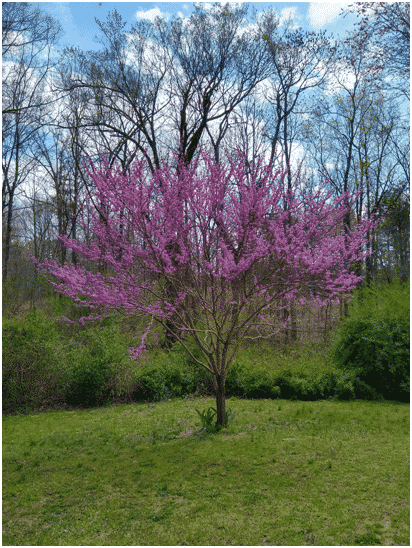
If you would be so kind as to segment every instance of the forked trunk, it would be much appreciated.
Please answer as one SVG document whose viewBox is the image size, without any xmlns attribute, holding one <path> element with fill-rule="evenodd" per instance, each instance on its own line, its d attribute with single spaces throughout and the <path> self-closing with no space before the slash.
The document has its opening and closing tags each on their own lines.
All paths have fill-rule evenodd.
<svg viewBox="0 0 412 548">
<path fill-rule="evenodd" d="M 225 379 L 218 375 L 217 380 L 216 400 L 217 420 L 217 425 L 227 427 L 226 421 L 225 404 Z"/>
</svg>

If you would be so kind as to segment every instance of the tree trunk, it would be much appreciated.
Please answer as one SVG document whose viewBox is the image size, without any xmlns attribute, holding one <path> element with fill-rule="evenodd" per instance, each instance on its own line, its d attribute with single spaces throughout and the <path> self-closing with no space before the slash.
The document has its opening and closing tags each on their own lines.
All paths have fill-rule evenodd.
<svg viewBox="0 0 412 548">
<path fill-rule="evenodd" d="M 165 325 L 164 334 L 167 347 L 172 348 L 173 346 L 178 340 L 175 334 L 177 330 L 177 328 L 173 320 L 173 317 L 170 317 L 166 320 Z"/>
<path fill-rule="evenodd" d="M 292 302 L 290 306 L 291 331 L 291 341 L 295 342 L 297 339 L 297 312 L 295 304 Z"/>
<path fill-rule="evenodd" d="M 329 300 L 325 308 L 325 314 L 324 333 L 324 340 L 325 344 L 327 342 L 328 324 L 328 313 L 331 306 L 331 304 Z"/>
<path fill-rule="evenodd" d="M 283 313 L 283 320 L 288 322 L 289 320 L 289 316 L 290 316 L 286 299 L 283 299 L 284 308 Z M 287 327 L 284 330 L 284 351 L 286 352 L 289 342 L 289 326 L 285 326 Z"/>
<path fill-rule="evenodd" d="M 225 427 L 227 426 L 226 420 L 225 403 L 225 379 L 219 374 L 216 379 L 217 388 L 216 393 L 216 399 L 217 421 L 217 425 Z"/>
<path fill-rule="evenodd" d="M 7 221 L 5 234 L 5 238 L 3 244 L 3 280 L 6 280 L 8 275 L 8 266 L 10 253 L 11 231 L 12 214 L 11 216 L 12 209 L 11 211 L 10 205 L 7 216 Z"/>
</svg>

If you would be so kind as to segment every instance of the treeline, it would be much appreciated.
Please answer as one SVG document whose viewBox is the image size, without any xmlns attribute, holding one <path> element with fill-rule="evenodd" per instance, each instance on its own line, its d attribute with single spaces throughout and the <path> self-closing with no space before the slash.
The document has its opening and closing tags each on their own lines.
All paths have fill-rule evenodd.
<svg viewBox="0 0 412 548">
<path fill-rule="evenodd" d="M 361 186 L 365 189 L 345 223 L 350 230 L 364 212 L 382 214 L 382 222 L 372 235 L 373 256 L 360 265 L 360 273 L 369 281 L 390 282 L 396 274 L 404 281 L 409 277 L 409 196 L 410 174 L 409 133 L 409 3 L 357 3 L 349 9 L 359 14 L 359 25 L 343 39 L 295 28 L 292 20 L 282 24 L 273 9 L 253 16 L 253 24 L 246 24 L 248 5 L 215 4 L 210 10 L 199 4 L 189 19 L 142 21 L 128 27 L 116 10 L 109 14 L 105 23 L 95 19 L 103 47 L 97 52 L 68 47 L 56 55 L 55 47 L 63 30 L 58 22 L 40 10 L 38 4 L 3 2 L 3 60 L 3 289 L 9 297 L 2 308 L 17 311 L 20 305 L 39 300 L 45 290 L 29 258 L 28 251 L 38 259 L 55 258 L 62 263 L 80 264 L 80 258 L 57 241 L 53 232 L 88 241 L 89 235 L 79 222 L 92 187 L 84 165 L 105 153 L 111 166 L 118 161 L 126 174 L 135 158 L 144 155 L 151 173 L 178 152 L 176 159 L 190 164 L 204 147 L 211 150 L 216 160 L 226 161 L 239 146 L 247 155 L 251 168 L 262 153 L 286 169 L 287 188 L 307 193 L 324 181 L 335 197 L 347 191 L 354 195 Z"/>
</svg>

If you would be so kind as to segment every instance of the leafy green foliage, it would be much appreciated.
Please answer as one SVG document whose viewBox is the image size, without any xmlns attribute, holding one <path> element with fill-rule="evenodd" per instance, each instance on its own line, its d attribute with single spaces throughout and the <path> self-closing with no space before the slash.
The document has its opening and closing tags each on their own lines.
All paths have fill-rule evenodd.
<svg viewBox="0 0 412 548">
<path fill-rule="evenodd" d="M 358 391 L 367 392 L 371 395 L 381 395 L 388 399 L 400 399 L 405 401 L 409 398 L 410 386 L 410 350 L 409 287 L 409 283 L 403 284 L 396 283 L 379 290 L 373 288 L 367 292 L 365 297 L 357 308 L 353 308 L 351 313 L 345 320 L 335 335 L 330 346 L 330 356 L 337 368 L 344 371 L 351 371 L 356 374 Z"/>
<path fill-rule="evenodd" d="M 159 368 L 148 367 L 143 369 L 136 378 L 136 383 L 138 387 L 135 392 L 135 395 L 142 396 L 146 399 L 152 401 L 158 401 L 173 397 L 178 397 L 188 393 L 194 392 L 196 388 L 196 379 L 192 372 L 183 370 L 167 362 Z"/>
<path fill-rule="evenodd" d="M 409 321 L 410 315 L 410 279 L 408 278 L 407 282 L 402 283 L 399 278 L 395 278 L 391 284 L 380 286 L 375 284 L 368 288 L 360 288 L 354 291 L 356 305 L 352 309 L 352 314 L 362 318 L 367 319 L 373 316 L 376 320 L 387 318 L 400 318 Z"/>
<path fill-rule="evenodd" d="M 244 366 L 235 361 L 229 370 L 226 382 L 226 393 L 232 395 L 249 398 L 261 398 L 276 397 L 278 394 L 278 388 L 274 384 L 274 380 L 272 376 L 260 370 L 249 370 Z"/>
<path fill-rule="evenodd" d="M 34 309 L 23 319 L 4 319 L 3 327 L 2 361 L 3 365 L 2 392 L 2 405 L 4 413 L 23 412 L 27 410 L 38 408 L 48 403 L 53 404 L 61 401 L 63 389 L 59 377 L 52 370 L 50 366 L 53 360 L 53 347 L 59 337 L 53 321 L 43 318 Z"/>
<path fill-rule="evenodd" d="M 321 372 L 314 370 L 301 371 L 297 372 L 292 369 L 288 368 L 277 374 L 276 383 L 279 387 L 280 395 L 283 399 L 295 399 L 311 401 L 319 400 L 329 398 L 337 400 L 348 400 L 356 398 L 358 396 L 355 383 L 356 377 L 353 372 L 345 372 L 331 369 Z"/>
<path fill-rule="evenodd" d="M 200 417 L 202 429 L 208 433 L 213 433 L 217 432 L 221 430 L 221 426 L 213 422 L 213 419 L 217 413 L 217 411 L 215 408 L 209 407 L 206 413 L 204 409 L 202 413 L 198 409 L 194 409 L 196 410 Z M 230 420 L 234 417 L 234 412 L 229 408 L 225 413 L 225 424 L 227 425 Z"/>
<path fill-rule="evenodd" d="M 140 325 L 127 326 L 118 318 L 108 318 L 99 325 L 74 327 L 68 332 L 63 330 L 61 324 L 51 319 L 55 314 L 42 315 L 35 309 L 22 318 L 3 321 L 3 412 L 7 414 L 31 412 L 36 409 L 59 408 L 66 403 L 77 407 L 136 401 L 156 401 L 214 394 L 212 376 L 193 358 L 202 359 L 194 341 L 188 341 L 192 356 L 179 343 L 166 352 L 159 347 L 151 348 L 147 361 L 130 360 L 127 349 L 135 343 L 134 335 L 142 330 Z M 356 300 L 350 316 L 335 334 L 327 353 L 309 351 L 302 347 L 296 355 L 285 358 L 270 344 L 259 345 L 259 360 L 255 361 L 256 347 L 242 349 L 237 359 L 231 364 L 226 381 L 226 397 L 248 398 L 318 400 L 330 399 L 341 400 L 361 399 L 370 400 L 390 399 L 407 401 L 409 397 L 409 285 L 394 284 L 389 288 L 365 291 L 362 300 Z M 63 308 L 68 303 L 58 302 Z"/>
<path fill-rule="evenodd" d="M 121 370 L 128 366 L 130 360 L 124 338 L 119 331 L 119 326 L 116 322 L 103 326 L 97 326 L 80 332 L 62 348 L 61 359 L 55 363 L 54 369 L 64 379 L 67 389 L 67 403 L 74 405 L 93 405 L 105 399 L 105 389 L 109 382 Z"/>
</svg>

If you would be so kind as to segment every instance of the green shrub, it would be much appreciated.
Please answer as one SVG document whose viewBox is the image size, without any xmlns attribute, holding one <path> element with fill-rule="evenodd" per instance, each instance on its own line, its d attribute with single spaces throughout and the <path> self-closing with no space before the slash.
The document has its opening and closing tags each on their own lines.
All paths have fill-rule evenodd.
<svg viewBox="0 0 412 548">
<path fill-rule="evenodd" d="M 343 370 L 351 370 L 356 372 L 359 379 L 381 394 L 386 398 L 391 399 L 398 397 L 405 397 L 409 390 L 409 381 L 410 377 L 409 370 L 410 355 L 409 346 L 409 324 L 399 319 L 388 319 L 377 322 L 354 318 L 342 325 L 339 335 L 331 349 L 332 355 L 337 367 Z"/>
<path fill-rule="evenodd" d="M 289 399 L 296 395 L 296 389 L 295 385 L 293 381 L 293 374 L 291 370 L 286 369 L 278 373 L 277 372 L 276 384 L 280 389 L 280 395 L 282 399 Z"/>
<path fill-rule="evenodd" d="M 154 368 L 150 366 L 144 367 L 139 373 L 135 380 L 136 387 L 133 398 L 139 400 L 143 399 L 151 401 L 158 401 L 189 394 L 195 392 L 196 388 L 196 375 L 189 370 L 183 370 L 171 363 L 166 363 L 160 367 Z"/>
<path fill-rule="evenodd" d="M 205 360 L 200 350 L 192 338 L 185 342 L 194 357 L 192 357 L 189 353 L 180 343 L 176 343 L 171 349 L 168 354 L 171 364 L 180 370 L 189 371 L 197 388 L 196 389 L 196 395 L 201 395 L 205 396 L 210 395 L 214 395 L 214 389 L 212 377 L 210 373 L 193 358 L 203 361 Z"/>
<path fill-rule="evenodd" d="M 338 370 L 337 370 L 326 373 L 323 378 L 327 384 L 329 381 L 329 386 L 327 385 L 327 389 L 331 390 L 329 387 L 333 386 L 333 394 L 328 393 L 333 399 L 344 400 L 351 400 L 357 398 L 356 381 L 356 374 L 349 372 L 345 372 Z M 322 381 L 320 383 L 322 387 Z"/>
<path fill-rule="evenodd" d="M 277 388 L 274 383 L 274 379 L 269 374 L 259 370 L 250 370 L 235 361 L 230 366 L 226 380 L 226 393 L 229 398 L 230 395 L 248 398 L 270 398 L 275 397 L 279 394 Z"/>
<path fill-rule="evenodd" d="M 409 283 L 401 285 L 396 281 L 392 286 L 386 287 L 378 291 L 374 287 L 366 293 L 366 297 L 361 303 L 359 307 L 353 309 L 333 337 L 329 350 L 331 358 L 337 368 L 343 371 L 351 371 L 355 373 L 358 380 L 356 384 L 358 390 L 366 396 L 376 398 L 380 395 L 387 399 L 399 399 L 406 402 L 409 397 L 410 373 L 409 369 L 410 359 L 410 350 L 409 287 Z"/>
<path fill-rule="evenodd" d="M 112 388 L 115 377 L 122 371 L 130 367 L 130 356 L 127 351 L 127 345 L 121 333 L 118 323 L 112 322 L 105 326 L 101 325 L 89 326 L 87 330 L 77 333 L 75 337 L 67 343 L 61 346 L 61 359 L 55 361 L 54 369 L 64 381 L 67 393 L 66 400 L 68 404 L 73 405 L 88 406 L 95 405 L 111 397 L 110 388 Z"/>
<path fill-rule="evenodd" d="M 151 350 L 148 361 L 131 361 L 127 349 L 137 345 L 131 334 L 122 333 L 120 318 L 108 318 L 100 324 L 74 328 L 68 333 L 55 321 L 33 310 L 22 320 L 4 320 L 3 325 L 3 412 L 24 412 L 65 402 L 71 405 L 90 406 L 117 399 L 158 401 L 164 399 L 190 395 L 214 395 L 213 381 L 209 372 L 199 365 L 181 344 L 175 344 L 167 353 L 155 348 Z M 409 399 L 409 284 L 395 284 L 389 288 L 367 291 L 361 301 L 356 300 L 350 315 L 336 332 L 328 352 L 334 364 L 333 369 L 318 358 L 282 364 L 284 368 L 272 374 L 271 365 L 277 359 L 270 354 L 266 361 L 268 372 L 252 366 L 253 362 L 247 353 L 242 354 L 230 367 L 226 381 L 226 395 L 250 398 L 277 398 L 311 400 L 331 398 L 340 399 L 379 399 L 383 396 L 389 399 Z M 193 340 L 187 342 L 194 358 L 204 360 Z M 53 304 L 60 314 L 69 304 L 62 299 Z"/>
<path fill-rule="evenodd" d="M 317 399 L 325 399 L 330 393 L 328 380 L 324 379 L 320 380 L 309 371 L 307 373 L 300 370 L 296 371 L 285 369 L 277 374 L 276 383 L 280 390 L 280 394 L 283 399 L 318 400 Z"/>
<path fill-rule="evenodd" d="M 34 309 L 24 317 L 17 319 L 4 319 L 2 329 L 3 338 L 2 351 L 3 374 L 2 381 L 2 406 L 4 414 L 23 413 L 42 407 L 48 407 L 64 402 L 64 388 L 59 377 L 52 369 L 52 365 L 58 340 L 58 334 L 53 321 L 40 316 Z"/>
<path fill-rule="evenodd" d="M 323 372 L 320 376 L 311 379 L 311 385 L 307 392 L 308 394 L 312 396 L 310 399 L 320 399 L 331 398 L 339 400 L 350 400 L 356 398 L 355 374 L 350 372 L 345 372 L 337 370 L 329 370 Z M 306 399 L 303 395 L 300 399 Z"/>
<path fill-rule="evenodd" d="M 316 368 L 309 368 L 305 371 L 286 368 L 276 374 L 274 381 L 276 387 L 279 387 L 280 397 L 283 399 L 296 399 L 304 401 L 308 401 L 323 400 L 328 398 L 332 398 L 338 400 L 348 400 L 356 398 L 358 393 L 365 391 L 363 389 L 357 392 L 356 376 L 354 372 L 331 369 L 326 370 L 316 370 Z"/>
<path fill-rule="evenodd" d="M 410 321 L 410 279 L 406 282 L 402 283 L 399 278 L 395 278 L 392 283 L 381 286 L 375 284 L 368 288 L 360 288 L 354 291 L 355 298 L 353 302 L 354 306 L 351 307 L 351 316 L 355 315 L 360 318 L 368 319 L 372 317 L 376 319 L 401 318 L 406 321 Z"/>
</svg>

